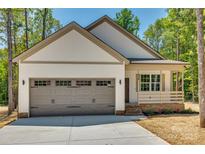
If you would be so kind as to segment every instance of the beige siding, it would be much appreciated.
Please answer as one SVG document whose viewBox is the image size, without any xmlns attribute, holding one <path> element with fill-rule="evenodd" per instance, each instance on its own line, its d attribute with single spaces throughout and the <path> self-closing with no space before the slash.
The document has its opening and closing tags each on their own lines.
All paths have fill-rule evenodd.
<svg viewBox="0 0 205 154">
<path fill-rule="evenodd" d="M 74 30 L 72 30 L 65 35 L 60 38 L 42 49 L 26 59 L 24 60 L 27 61 L 55 61 L 62 62 L 64 61 L 79 62 L 119 62 L 119 61 L 101 48 L 86 38 L 81 34 L 78 32 Z"/>
<path fill-rule="evenodd" d="M 111 78 L 115 79 L 115 110 L 120 110 L 120 111 L 125 109 L 124 88 L 125 66 L 124 64 L 119 65 L 105 64 L 97 64 L 99 65 L 91 64 L 30 64 L 20 63 L 19 68 L 19 112 L 29 112 L 29 101 L 30 103 L 29 96 L 30 98 L 29 89 L 29 80 L 32 78 Z M 22 84 L 23 80 L 26 81 L 24 85 Z"/>
</svg>

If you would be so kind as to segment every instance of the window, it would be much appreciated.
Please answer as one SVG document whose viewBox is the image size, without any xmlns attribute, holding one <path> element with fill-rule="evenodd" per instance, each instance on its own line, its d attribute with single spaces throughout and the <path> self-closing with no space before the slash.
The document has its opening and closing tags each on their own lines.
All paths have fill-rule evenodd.
<svg viewBox="0 0 205 154">
<path fill-rule="evenodd" d="M 151 77 L 151 91 L 160 91 L 160 75 L 156 74 L 152 74 Z"/>
<path fill-rule="evenodd" d="M 76 85 L 79 86 L 91 86 L 91 81 L 81 80 L 77 81 L 76 80 Z"/>
<path fill-rule="evenodd" d="M 35 87 L 42 86 L 50 86 L 51 85 L 51 81 L 49 80 L 35 80 L 34 83 Z"/>
<path fill-rule="evenodd" d="M 111 86 L 111 81 L 96 81 L 96 86 Z"/>
<path fill-rule="evenodd" d="M 140 77 L 140 90 L 143 91 L 160 91 L 160 75 L 158 74 L 142 74 Z"/>
<path fill-rule="evenodd" d="M 145 75 L 141 75 L 141 91 L 149 91 L 150 89 L 150 75 L 148 74 L 143 74 Z"/>
<path fill-rule="evenodd" d="M 71 81 L 65 80 L 56 80 L 56 86 L 71 86 Z"/>
</svg>

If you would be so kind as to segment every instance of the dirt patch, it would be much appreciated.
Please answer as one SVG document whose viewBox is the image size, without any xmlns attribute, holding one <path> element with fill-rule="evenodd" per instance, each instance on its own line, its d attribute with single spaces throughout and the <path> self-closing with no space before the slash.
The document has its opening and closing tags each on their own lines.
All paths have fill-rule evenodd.
<svg viewBox="0 0 205 154">
<path fill-rule="evenodd" d="M 6 106 L 0 106 L 0 120 L 6 116 L 7 116 L 8 111 L 8 107 Z"/>
<path fill-rule="evenodd" d="M 13 112 L 13 113 L 6 117 L 4 117 L 4 118 L 0 120 L 0 128 L 4 127 L 4 126 L 9 124 L 17 119 L 17 112 Z"/>
<path fill-rule="evenodd" d="M 185 109 L 190 109 L 194 111 L 199 112 L 199 104 L 198 103 L 186 102 L 184 103 Z"/>
<path fill-rule="evenodd" d="M 193 115 L 187 115 L 176 114 L 172 115 L 162 115 L 147 117 L 149 118 L 144 120 L 136 122 L 139 124 L 143 127 L 149 130 L 158 136 L 162 138 L 171 144 L 205 144 L 205 128 L 200 128 L 199 125 L 199 116 L 195 114 Z"/>
</svg>

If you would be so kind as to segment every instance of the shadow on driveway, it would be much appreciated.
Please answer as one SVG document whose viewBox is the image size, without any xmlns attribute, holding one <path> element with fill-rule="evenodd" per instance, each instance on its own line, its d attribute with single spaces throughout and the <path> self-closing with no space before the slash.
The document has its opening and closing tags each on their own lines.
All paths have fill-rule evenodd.
<svg viewBox="0 0 205 154">
<path fill-rule="evenodd" d="M 120 123 L 134 121 L 138 120 L 143 119 L 146 117 L 144 116 L 121 116 L 109 115 L 95 116 L 91 115 L 93 116 L 72 116 L 46 117 L 40 117 L 28 118 L 20 119 L 10 124 L 13 126 L 44 126 L 67 127 L 72 126 L 77 127 L 86 126 L 99 125 L 116 123 Z"/>
</svg>

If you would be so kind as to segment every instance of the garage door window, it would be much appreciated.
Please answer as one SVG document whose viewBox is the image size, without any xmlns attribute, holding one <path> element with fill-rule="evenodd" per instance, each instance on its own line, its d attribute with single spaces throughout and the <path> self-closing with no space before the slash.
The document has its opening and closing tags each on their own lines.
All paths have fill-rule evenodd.
<svg viewBox="0 0 205 154">
<path fill-rule="evenodd" d="M 56 80 L 56 86 L 71 86 L 71 81 L 67 80 Z"/>
<path fill-rule="evenodd" d="M 111 81 L 96 81 L 96 86 L 111 86 Z"/>
<path fill-rule="evenodd" d="M 77 82 L 76 80 L 76 85 L 79 86 L 91 86 L 91 81 L 83 80 L 78 80 Z"/>
<path fill-rule="evenodd" d="M 50 86 L 51 85 L 51 81 L 49 80 L 35 80 L 34 83 L 35 87 L 44 86 Z"/>
</svg>

